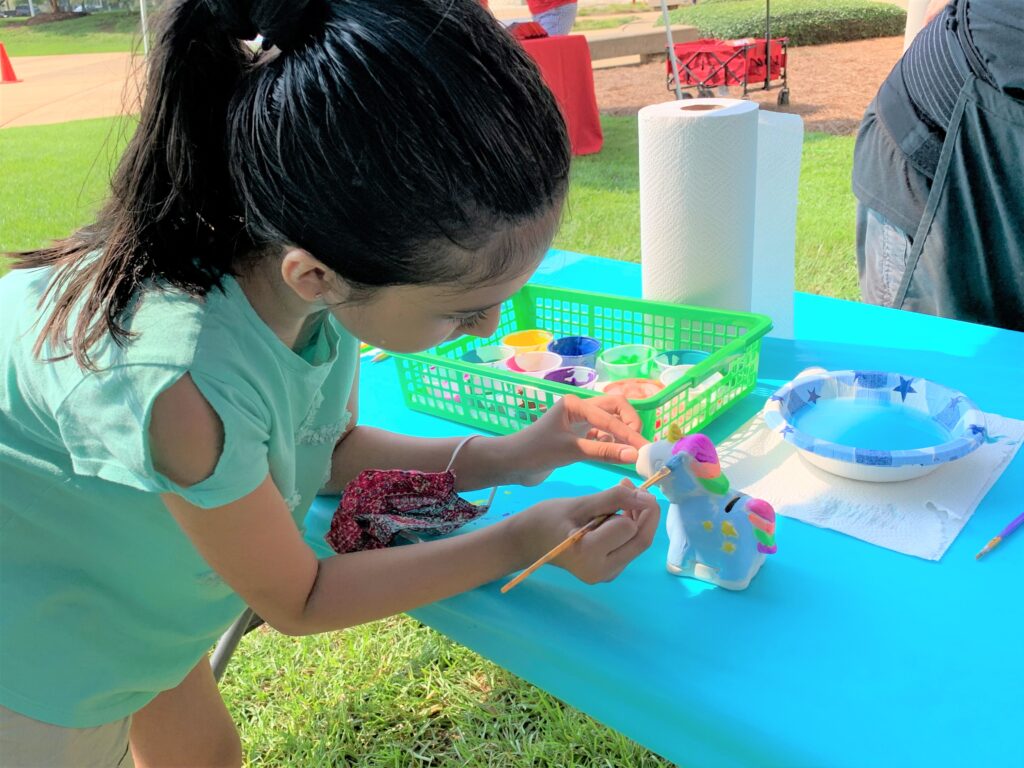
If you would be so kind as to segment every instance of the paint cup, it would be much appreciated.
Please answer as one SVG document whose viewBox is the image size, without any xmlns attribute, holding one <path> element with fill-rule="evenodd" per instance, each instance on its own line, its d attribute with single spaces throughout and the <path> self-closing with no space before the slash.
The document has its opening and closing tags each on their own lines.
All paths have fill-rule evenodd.
<svg viewBox="0 0 1024 768">
<path fill-rule="evenodd" d="M 629 344 L 610 348 L 602 352 L 598 358 L 597 367 L 600 378 L 608 380 L 633 379 L 644 379 L 648 377 L 651 371 L 656 350 L 652 347 L 642 344 Z"/>
<path fill-rule="evenodd" d="M 522 373 L 539 378 L 543 378 L 548 373 L 562 366 L 562 360 L 560 356 L 554 353 L 545 351 L 531 351 L 516 354 L 505 363 L 510 371 Z"/>
<path fill-rule="evenodd" d="M 573 365 L 556 368 L 543 376 L 545 380 L 587 389 L 593 389 L 597 378 L 597 371 L 589 367 Z"/>
<path fill-rule="evenodd" d="M 568 336 L 556 339 L 548 345 L 548 350 L 561 356 L 564 366 L 580 366 L 595 369 L 596 365 L 597 355 L 602 346 L 600 341 L 594 338 L 586 336 Z"/>
<path fill-rule="evenodd" d="M 515 350 L 509 346 L 501 345 L 489 345 L 472 349 L 463 354 L 462 359 L 463 361 L 488 367 L 502 368 L 506 367 L 507 361 L 515 355 Z"/>
<path fill-rule="evenodd" d="M 663 372 L 670 368 L 675 368 L 683 366 L 691 367 L 707 359 L 711 353 L 699 350 L 683 349 L 667 351 L 657 354 L 655 358 L 655 363 L 658 371 Z"/>
<path fill-rule="evenodd" d="M 517 355 L 522 353 L 547 351 L 548 344 L 552 341 L 553 335 L 549 332 L 537 329 L 513 332 L 502 338 L 501 344 L 512 348 Z"/>
<path fill-rule="evenodd" d="M 666 388 L 684 376 L 686 372 L 693 368 L 693 365 L 676 365 L 664 368 L 661 372 L 658 379 Z"/>
<path fill-rule="evenodd" d="M 489 345 L 474 348 L 463 354 L 462 361 L 477 365 L 482 368 L 507 369 L 507 361 L 513 357 L 515 351 L 510 347 L 499 345 Z M 481 396 L 486 395 L 495 388 L 495 383 L 493 379 L 487 376 L 477 375 L 470 376 L 466 374 L 470 384 L 468 390 L 470 394 Z M 492 412 L 495 408 L 484 398 L 472 400 L 475 407 Z"/>
<path fill-rule="evenodd" d="M 689 365 L 680 365 L 666 368 L 659 376 L 659 380 L 663 385 L 667 387 L 680 379 L 695 366 Z M 720 372 L 715 372 L 694 384 L 689 391 L 690 395 L 697 395 L 705 391 L 713 386 L 724 378 Z"/>
<path fill-rule="evenodd" d="M 653 397 L 665 387 L 661 382 L 647 378 L 631 378 L 612 381 L 604 385 L 603 390 L 604 394 L 621 395 L 630 400 L 638 400 Z"/>
</svg>

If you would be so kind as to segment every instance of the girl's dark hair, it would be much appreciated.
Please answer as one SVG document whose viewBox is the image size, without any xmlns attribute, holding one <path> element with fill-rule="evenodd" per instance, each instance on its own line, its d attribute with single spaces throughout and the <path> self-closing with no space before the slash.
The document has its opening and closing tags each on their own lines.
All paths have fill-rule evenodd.
<svg viewBox="0 0 1024 768">
<path fill-rule="evenodd" d="M 119 344 L 129 339 L 121 317 L 140 284 L 151 279 L 203 296 L 247 257 L 271 246 L 294 244 L 312 253 L 350 284 L 361 287 L 494 279 L 524 256 L 507 247 L 498 263 L 474 263 L 471 258 L 440 258 L 438 240 L 448 240 L 470 253 L 496 234 L 547 213 L 562 202 L 568 181 L 569 152 L 564 123 L 553 97 L 520 45 L 474 0 L 173 0 L 165 10 L 148 63 L 146 97 L 137 129 L 113 177 L 111 195 L 95 222 L 48 248 L 20 254 L 16 268 L 55 267 L 45 299 L 55 303 L 36 345 L 66 346 L 81 366 L 91 365 L 87 350 L 109 333 Z M 254 54 L 239 42 L 259 32 L 273 49 Z"/>
</svg>

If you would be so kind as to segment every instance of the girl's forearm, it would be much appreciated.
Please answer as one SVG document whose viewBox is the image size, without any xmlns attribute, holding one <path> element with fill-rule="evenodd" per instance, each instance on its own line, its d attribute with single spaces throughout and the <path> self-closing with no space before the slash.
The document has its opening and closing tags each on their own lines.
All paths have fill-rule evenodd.
<svg viewBox="0 0 1024 768">
<path fill-rule="evenodd" d="M 446 468 L 454 451 L 463 438 L 422 438 L 396 434 L 371 427 L 357 426 L 340 441 L 333 454 L 331 478 L 324 491 L 338 493 L 360 472 L 366 469 L 412 469 L 429 472 L 440 472 Z M 514 482 L 516 458 L 511 455 L 506 438 L 485 437 L 479 436 L 469 442 L 460 452 L 455 465 L 458 491 L 473 490 Z"/>
<path fill-rule="evenodd" d="M 379 550 L 361 551 L 320 560 L 315 582 L 301 617 L 292 630 L 292 634 L 309 634 L 338 629 L 386 617 L 437 601 L 480 586 L 526 566 L 535 558 L 517 532 L 518 523 L 514 517 L 474 532 L 442 540 Z"/>
</svg>

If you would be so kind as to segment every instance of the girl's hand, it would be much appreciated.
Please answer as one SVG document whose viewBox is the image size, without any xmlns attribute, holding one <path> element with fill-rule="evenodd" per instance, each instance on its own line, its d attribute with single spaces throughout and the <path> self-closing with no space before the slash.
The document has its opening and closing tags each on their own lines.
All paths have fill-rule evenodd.
<svg viewBox="0 0 1024 768">
<path fill-rule="evenodd" d="M 639 432 L 641 422 L 636 412 L 626 399 L 620 396 L 604 396 L 583 399 L 573 395 L 567 395 L 554 404 L 535 424 L 506 438 L 509 455 L 515 457 L 511 469 L 518 484 L 535 485 L 543 481 L 555 468 L 583 460 L 598 460 L 611 463 L 634 464 L 638 457 L 637 450 L 649 442 Z"/>
<path fill-rule="evenodd" d="M 555 547 L 572 533 L 597 517 L 622 511 L 622 515 L 614 515 L 551 562 L 567 570 L 581 580 L 590 584 L 612 580 L 638 555 L 650 545 L 657 529 L 660 512 L 658 503 L 650 493 L 638 490 L 626 479 L 621 484 L 601 493 L 575 498 L 549 500 L 533 506 L 511 519 L 521 525 L 524 550 L 532 562 Z"/>
</svg>

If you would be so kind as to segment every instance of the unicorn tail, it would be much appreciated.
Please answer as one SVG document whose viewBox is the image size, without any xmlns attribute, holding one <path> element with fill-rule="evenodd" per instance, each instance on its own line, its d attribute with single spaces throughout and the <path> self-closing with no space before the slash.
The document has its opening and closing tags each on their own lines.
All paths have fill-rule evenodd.
<svg viewBox="0 0 1024 768">
<path fill-rule="evenodd" d="M 773 554 L 777 552 L 777 546 L 775 540 L 775 511 L 769 503 L 760 499 L 753 499 L 747 504 L 748 518 L 753 528 L 755 536 L 758 541 L 757 548 L 759 552 L 766 554 Z"/>
</svg>

